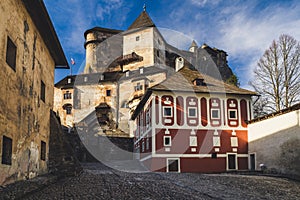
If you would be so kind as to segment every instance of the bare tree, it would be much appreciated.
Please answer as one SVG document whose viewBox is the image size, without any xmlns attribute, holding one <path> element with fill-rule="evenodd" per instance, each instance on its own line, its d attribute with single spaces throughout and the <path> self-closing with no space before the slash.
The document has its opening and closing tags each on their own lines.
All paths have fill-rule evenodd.
<svg viewBox="0 0 300 200">
<path fill-rule="evenodd" d="M 278 41 L 274 40 L 269 48 L 265 52 L 258 62 L 256 67 L 254 71 L 254 79 L 250 83 L 257 93 L 261 95 L 263 103 L 258 102 L 257 106 L 263 106 L 263 108 L 254 108 L 263 112 L 261 113 L 256 113 L 256 115 L 260 115 L 263 113 L 268 113 L 281 110 L 290 106 L 300 101 L 300 43 L 295 39 L 291 36 L 284 34 L 280 36 Z"/>
</svg>

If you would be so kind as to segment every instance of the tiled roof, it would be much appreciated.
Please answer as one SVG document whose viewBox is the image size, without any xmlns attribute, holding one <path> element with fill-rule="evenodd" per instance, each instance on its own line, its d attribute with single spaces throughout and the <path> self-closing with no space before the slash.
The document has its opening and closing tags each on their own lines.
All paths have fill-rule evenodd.
<svg viewBox="0 0 300 200">
<path fill-rule="evenodd" d="M 203 93 L 233 94 L 242 95 L 257 95 L 255 92 L 239 88 L 233 85 L 227 84 L 222 81 L 213 78 L 207 75 L 203 74 L 196 70 L 191 69 L 185 66 L 180 70 L 172 75 L 164 81 L 148 89 L 146 93 L 136 108 L 134 112 L 131 117 L 132 120 L 134 120 L 142 109 L 144 105 L 147 101 L 151 95 L 153 91 L 163 91 L 180 92 Z M 197 86 L 193 83 L 195 79 L 203 80 L 204 85 Z"/>
<path fill-rule="evenodd" d="M 75 83 L 77 85 L 82 85 L 97 84 L 101 82 L 106 82 L 110 81 L 111 82 L 117 81 L 125 74 L 122 72 L 117 72 L 109 72 L 99 73 L 87 74 L 83 74 L 77 75 L 67 76 L 55 84 L 55 87 L 64 89 L 73 88 Z M 103 80 L 101 80 L 101 76 L 103 75 Z M 68 81 L 69 78 L 71 78 L 71 82 Z"/>
<path fill-rule="evenodd" d="M 233 85 L 227 84 L 222 81 L 216 79 L 204 74 L 202 74 L 196 70 L 189 69 L 188 67 L 183 67 L 182 69 L 175 73 L 164 81 L 152 87 L 151 90 L 162 91 L 181 91 L 185 92 L 208 93 L 218 93 L 250 95 L 256 95 L 256 93 L 245 89 L 239 88 Z M 203 85 L 197 86 L 193 84 L 193 81 L 198 78 L 200 79 L 204 79 L 204 81 L 205 85 Z"/>
<path fill-rule="evenodd" d="M 128 30 L 140 28 L 145 27 L 155 27 L 155 25 L 150 17 L 146 11 L 143 11 L 135 21 L 129 26 Z"/>
</svg>

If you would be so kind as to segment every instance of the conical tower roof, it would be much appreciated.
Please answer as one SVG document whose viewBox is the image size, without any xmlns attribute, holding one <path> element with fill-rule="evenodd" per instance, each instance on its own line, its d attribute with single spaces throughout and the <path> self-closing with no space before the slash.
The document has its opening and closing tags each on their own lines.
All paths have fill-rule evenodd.
<svg viewBox="0 0 300 200">
<path fill-rule="evenodd" d="M 155 27 L 155 25 L 152 20 L 148 14 L 145 9 L 144 10 L 133 23 L 129 26 L 128 30 L 140 28 L 145 27 Z"/>
<path fill-rule="evenodd" d="M 191 44 L 190 48 L 193 47 L 199 48 L 198 47 L 198 46 L 196 42 L 195 41 L 194 39 Z"/>
</svg>

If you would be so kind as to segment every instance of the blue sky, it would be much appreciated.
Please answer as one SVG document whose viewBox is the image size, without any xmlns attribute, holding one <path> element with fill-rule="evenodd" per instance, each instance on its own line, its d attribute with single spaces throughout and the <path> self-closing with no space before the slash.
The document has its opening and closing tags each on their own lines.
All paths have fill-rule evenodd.
<svg viewBox="0 0 300 200">
<path fill-rule="evenodd" d="M 249 88 L 248 83 L 252 76 L 252 71 L 259 59 L 270 45 L 273 40 L 277 40 L 281 34 L 289 34 L 300 42 L 300 1 L 248 0 L 179 0 L 109 0 L 44 0 L 49 13 L 69 63 L 72 56 L 75 60 L 76 64 L 73 68 L 73 74 L 78 72 L 79 68 L 85 61 L 84 37 L 83 35 L 86 30 L 97 26 L 114 29 L 125 30 L 138 16 L 142 12 L 145 1 L 147 6 L 147 11 L 157 27 L 165 28 L 180 32 L 187 38 L 195 39 L 199 45 L 205 43 L 212 47 L 224 50 L 228 53 L 228 61 L 229 65 L 238 76 L 242 87 Z M 55 82 L 70 74 L 69 70 L 61 70 L 56 70 L 55 77 Z"/>
</svg>

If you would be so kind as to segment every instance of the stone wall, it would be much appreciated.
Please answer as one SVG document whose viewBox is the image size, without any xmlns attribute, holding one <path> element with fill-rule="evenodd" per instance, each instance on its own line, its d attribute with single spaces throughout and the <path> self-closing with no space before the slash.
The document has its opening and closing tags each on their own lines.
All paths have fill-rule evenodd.
<svg viewBox="0 0 300 200">
<path fill-rule="evenodd" d="M 0 184 L 7 183 L 21 179 L 30 178 L 47 171 L 50 126 L 49 113 L 53 105 L 54 69 L 55 64 L 43 40 L 31 18 L 24 6 L 22 1 L 18 0 L 2 0 L 0 3 L 0 14 L 1 18 L 0 23 L 0 74 L 1 78 L 0 97 L 0 159 Z M 12 139 L 12 149 L 11 164 L 3 164 L 3 136 Z M 16 63 L 15 68 L 11 67 L 6 60 L 7 52 L 7 46 L 9 39 L 16 47 Z M 41 161 L 41 145 L 42 141 L 46 143 L 45 159 Z M 45 100 L 43 100 L 41 89 L 45 85 Z"/>
</svg>

